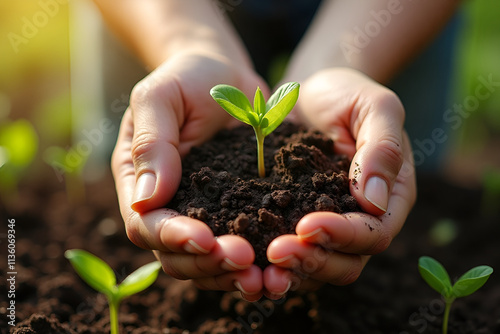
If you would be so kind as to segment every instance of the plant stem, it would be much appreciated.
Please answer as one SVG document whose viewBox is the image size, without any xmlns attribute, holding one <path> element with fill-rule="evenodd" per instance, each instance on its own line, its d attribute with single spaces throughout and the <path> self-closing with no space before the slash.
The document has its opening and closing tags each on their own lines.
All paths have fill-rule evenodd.
<svg viewBox="0 0 500 334">
<path fill-rule="evenodd" d="M 264 179 L 265 175 L 264 154 L 264 141 L 265 135 L 264 137 L 260 129 L 254 129 L 255 131 L 257 142 L 258 165 L 258 167 L 259 176 Z"/>
<path fill-rule="evenodd" d="M 442 329 L 442 333 L 445 334 L 447 334 L 448 328 L 448 323 L 451 306 L 454 300 L 449 300 L 447 299 L 446 301 L 443 319 Z"/>
<path fill-rule="evenodd" d="M 118 313 L 120 301 L 120 300 L 117 299 L 112 297 L 110 298 L 109 299 L 110 321 L 111 334 L 119 334 L 119 328 Z"/>
</svg>

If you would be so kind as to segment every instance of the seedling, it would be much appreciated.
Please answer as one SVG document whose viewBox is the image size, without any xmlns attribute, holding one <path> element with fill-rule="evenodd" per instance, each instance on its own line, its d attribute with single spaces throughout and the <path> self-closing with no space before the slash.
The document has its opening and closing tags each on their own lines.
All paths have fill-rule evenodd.
<svg viewBox="0 0 500 334">
<path fill-rule="evenodd" d="M 249 100 L 242 91 L 232 86 L 223 84 L 217 85 L 211 89 L 210 94 L 217 103 L 232 116 L 240 121 L 252 126 L 255 132 L 257 143 L 258 166 L 259 176 L 263 178 L 265 175 L 264 156 L 263 147 L 265 137 L 274 131 L 283 121 L 292 109 L 297 101 L 300 85 L 295 82 L 291 82 L 282 85 L 277 90 L 266 102 L 261 90 L 257 87 L 254 98 L 253 109 Z"/>
<path fill-rule="evenodd" d="M 443 334 L 447 333 L 449 315 L 451 306 L 456 298 L 467 296 L 473 293 L 486 283 L 493 270 L 491 267 L 483 265 L 474 268 L 468 271 L 464 274 L 452 285 L 448 274 L 445 268 L 437 261 L 430 257 L 424 256 L 419 259 L 418 265 L 420 274 L 427 284 L 442 295 L 445 301 L 445 309 L 443 318 L 442 331 Z"/>
<path fill-rule="evenodd" d="M 28 121 L 24 119 L 14 121 L 6 120 L 0 122 L 0 195 L 6 198 L 10 195 L 17 195 L 17 187 L 20 179 L 37 154 L 38 148 L 38 136 L 32 124 Z"/>
<path fill-rule="evenodd" d="M 118 312 L 120 303 L 124 298 L 137 293 L 147 288 L 156 280 L 161 264 L 157 261 L 144 265 L 125 278 L 120 284 L 116 284 L 116 277 L 112 269 L 103 261 L 97 257 L 83 250 L 73 249 L 65 252 L 65 256 L 71 263 L 75 270 L 86 283 L 96 290 L 106 295 L 109 302 L 111 334 L 119 334 Z"/>
</svg>

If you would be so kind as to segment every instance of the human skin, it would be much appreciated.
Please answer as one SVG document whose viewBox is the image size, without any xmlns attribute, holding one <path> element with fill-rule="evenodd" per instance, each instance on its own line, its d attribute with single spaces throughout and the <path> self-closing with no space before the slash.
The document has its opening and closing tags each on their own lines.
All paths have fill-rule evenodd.
<svg viewBox="0 0 500 334">
<path fill-rule="evenodd" d="M 214 84 L 225 83 L 238 87 L 250 96 L 258 85 L 268 98 L 270 89 L 253 70 L 250 60 L 236 34 L 212 2 L 207 0 L 151 0 L 137 1 L 95 0 L 107 21 L 152 72 L 133 89 L 129 108 L 124 115 L 112 162 L 121 211 L 129 238 L 138 246 L 155 251 L 166 273 L 179 279 L 191 279 L 200 288 L 226 291 L 239 290 L 247 300 L 256 300 L 264 294 L 271 298 L 280 298 L 290 289 L 314 289 L 325 283 L 342 285 L 353 282 L 360 274 L 370 255 L 384 251 L 400 230 L 415 200 L 416 192 L 410 145 L 403 128 L 404 110 L 395 94 L 380 84 L 394 75 L 441 27 L 454 9 L 456 1 L 420 2 L 392 17 L 390 24 L 357 55 L 355 61 L 345 59 L 338 46 L 356 25 L 362 26 L 372 19 L 367 13 L 388 7 L 387 1 L 326 1 L 292 58 L 284 79 L 301 82 L 301 91 L 293 119 L 319 129 L 336 140 L 336 150 L 354 159 L 349 178 L 354 178 L 356 166 L 362 169 L 350 189 L 366 213 L 343 215 L 321 212 L 308 215 L 297 224 L 297 235 L 286 235 L 273 240 L 268 249 L 268 257 L 272 264 L 263 271 L 253 265 L 254 253 L 248 242 L 239 236 L 215 237 L 204 223 L 178 214 L 164 207 L 175 193 L 181 177 L 181 160 L 191 147 L 208 139 L 220 129 L 232 125 L 232 120 L 207 94 Z M 365 223 L 375 228 L 369 234 Z M 314 271 L 305 265 L 315 262 Z"/>
<path fill-rule="evenodd" d="M 357 279 L 370 256 L 386 249 L 402 227 L 416 199 L 415 175 L 410 144 L 404 129 L 404 109 L 396 95 L 378 83 L 386 83 L 416 54 L 423 49 L 454 13 L 459 1 L 420 2 L 404 1 L 332 1 L 323 1 L 316 17 L 292 56 L 282 82 L 293 81 L 301 82 L 301 95 L 292 116 L 297 121 L 320 130 L 334 139 L 336 151 L 348 155 L 353 161 L 348 177 L 356 180 L 349 188 L 367 214 L 354 214 L 314 213 L 306 216 L 297 224 L 296 235 L 281 236 L 272 241 L 267 250 L 268 259 L 281 270 L 271 267 L 265 270 L 273 271 L 273 275 L 264 275 L 265 291 L 282 291 L 287 288 L 300 289 L 316 289 L 326 282 L 339 285 L 349 284 Z M 358 54 L 346 51 L 345 45 L 356 45 L 354 27 L 364 30 L 374 19 L 374 13 L 383 13 L 388 24 L 362 48 L 357 48 Z M 374 230 L 367 229 L 365 223 L 373 225 Z"/>
</svg>

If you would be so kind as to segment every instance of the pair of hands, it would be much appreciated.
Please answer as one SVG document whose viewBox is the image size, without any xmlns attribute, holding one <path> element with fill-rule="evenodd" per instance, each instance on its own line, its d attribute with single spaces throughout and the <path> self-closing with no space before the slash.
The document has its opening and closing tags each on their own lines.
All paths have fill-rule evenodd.
<svg viewBox="0 0 500 334">
<path fill-rule="evenodd" d="M 234 235 L 226 235 L 215 238 L 209 227 L 202 222 L 183 216 L 164 207 L 174 196 L 181 179 L 181 160 L 193 146 L 201 144 L 221 129 L 235 124 L 235 120 L 217 105 L 209 95 L 210 88 L 223 82 L 237 87 L 250 97 L 258 85 L 268 99 L 270 90 L 262 79 L 248 67 L 234 65 L 228 57 L 200 52 L 175 55 L 160 66 L 134 88 L 129 107 L 124 116 L 112 160 L 112 166 L 122 214 L 130 241 L 143 248 L 154 250 L 166 273 L 178 279 L 191 279 L 200 288 L 213 290 L 240 291 L 247 300 L 254 301 L 265 295 L 273 299 L 281 298 L 290 290 L 313 290 L 325 283 L 340 285 L 349 284 L 357 279 L 370 256 L 385 250 L 401 228 L 416 198 L 416 189 L 410 144 L 403 129 L 404 109 L 395 94 L 360 73 L 350 69 L 334 68 L 320 71 L 301 83 L 299 99 L 290 119 L 318 129 L 335 139 L 336 151 L 347 155 L 353 160 L 349 177 L 356 180 L 350 190 L 366 213 L 339 214 L 327 212 L 318 212 L 307 215 L 297 224 L 296 235 L 282 235 L 271 242 L 266 253 L 272 264 L 263 271 L 255 265 L 253 248 L 245 239 Z"/>
</svg>

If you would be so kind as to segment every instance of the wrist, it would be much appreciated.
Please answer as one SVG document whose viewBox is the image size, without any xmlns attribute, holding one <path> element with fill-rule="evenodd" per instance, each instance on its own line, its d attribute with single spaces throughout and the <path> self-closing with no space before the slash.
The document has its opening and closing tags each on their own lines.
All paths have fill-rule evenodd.
<svg viewBox="0 0 500 334">
<path fill-rule="evenodd" d="M 308 78 L 318 72 L 323 70 L 335 68 L 346 68 L 359 69 L 360 66 L 356 66 L 356 63 L 348 61 L 340 51 L 332 49 L 328 50 L 321 50 L 321 52 L 310 52 L 300 49 L 292 55 L 283 78 L 284 82 L 292 81 L 303 82 Z"/>
<path fill-rule="evenodd" d="M 173 56 L 186 53 L 197 54 L 209 54 L 222 56 L 230 55 L 233 63 L 251 67 L 251 62 L 242 42 L 219 8 L 210 0 L 166 0 L 161 28 L 159 29 L 156 40 L 156 57 L 150 48 L 145 48 L 151 57 L 146 63 L 148 67 L 156 67 Z"/>
<path fill-rule="evenodd" d="M 252 63 L 244 50 L 235 43 L 221 41 L 216 34 L 208 31 L 200 31 L 199 33 L 192 31 L 187 34 L 173 34 L 170 38 L 166 38 L 160 55 L 153 65 L 155 67 L 172 58 L 176 58 L 188 55 L 197 55 L 206 57 L 216 59 L 225 63 L 242 68 L 252 68 Z"/>
</svg>

